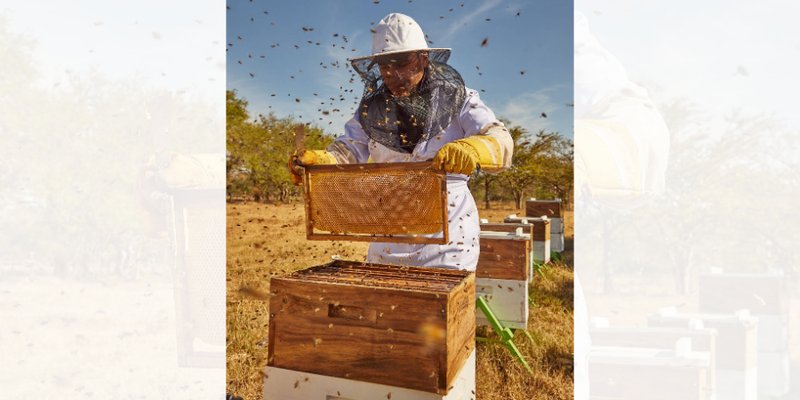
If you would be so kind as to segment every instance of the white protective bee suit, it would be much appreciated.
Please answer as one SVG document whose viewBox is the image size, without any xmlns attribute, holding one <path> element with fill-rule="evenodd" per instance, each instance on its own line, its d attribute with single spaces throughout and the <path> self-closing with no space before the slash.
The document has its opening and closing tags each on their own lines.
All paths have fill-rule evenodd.
<svg viewBox="0 0 800 400">
<path fill-rule="evenodd" d="M 363 130 L 356 115 L 346 123 L 344 135 L 340 136 L 328 149 L 340 163 L 365 163 L 369 161 L 383 163 L 430 161 L 442 146 L 451 141 L 474 135 L 488 135 L 496 138 L 504 147 L 502 164 L 506 167 L 510 165 L 513 142 L 507 130 L 497 119 L 492 111 L 481 101 L 477 92 L 467 88 L 467 99 L 458 116 L 445 130 L 443 134 L 435 136 L 427 141 L 418 143 L 411 154 L 394 151 L 370 139 Z M 375 263 L 434 267 L 444 267 L 474 271 L 477 265 L 479 250 L 479 219 L 476 205 L 467 185 L 469 177 L 465 175 L 447 173 L 448 207 L 448 223 L 449 243 L 444 245 L 431 245 L 388 243 L 371 243 L 366 261 Z M 432 236 L 441 237 L 441 233 Z"/>
<path fill-rule="evenodd" d="M 354 117 L 346 123 L 344 133 L 327 149 L 335 158 L 337 163 L 391 163 L 431 161 L 442 147 L 451 142 L 477 135 L 486 135 L 485 141 L 491 143 L 482 154 L 482 169 L 491 172 L 497 172 L 510 166 L 513 147 L 512 138 L 505 127 L 482 101 L 476 91 L 464 87 L 459 75 L 455 72 L 462 90 L 458 101 L 464 101 L 461 106 L 449 104 L 452 114 L 447 125 L 442 123 L 437 135 L 426 132 L 410 153 L 391 148 L 372 139 L 362 126 L 360 110 L 356 110 Z M 462 174 L 447 173 L 448 231 L 449 243 L 442 245 L 420 244 L 374 243 L 369 246 L 367 262 L 386 264 L 448 268 L 475 271 L 479 254 L 479 218 L 475 202 L 467 186 L 469 176 Z M 394 13 L 388 15 L 377 25 L 372 38 L 372 56 L 361 57 L 351 60 L 355 65 L 356 60 L 371 61 L 372 57 L 412 51 L 424 51 L 439 61 L 438 72 L 450 67 L 445 65 L 450 49 L 429 48 L 419 25 L 411 17 Z M 454 98 L 434 94 L 430 104 L 431 111 L 444 109 L 443 103 Z"/>
</svg>

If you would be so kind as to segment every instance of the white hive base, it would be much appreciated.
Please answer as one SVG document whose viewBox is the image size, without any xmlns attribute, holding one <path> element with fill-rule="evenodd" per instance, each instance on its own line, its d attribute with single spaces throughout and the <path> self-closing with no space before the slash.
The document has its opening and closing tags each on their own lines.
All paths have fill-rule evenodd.
<svg viewBox="0 0 800 400">
<path fill-rule="evenodd" d="M 789 343 L 788 330 L 789 321 L 787 315 L 758 315 L 758 352 L 776 352 L 785 351 L 788 347 Z"/>
<path fill-rule="evenodd" d="M 717 399 L 722 400 L 757 400 L 757 384 L 758 376 L 756 367 L 752 367 L 745 370 L 716 369 L 716 377 Z"/>
<path fill-rule="evenodd" d="M 563 220 L 560 218 L 550 218 L 550 229 L 551 251 L 560 253 L 564 251 L 564 243 L 563 224 Z"/>
<path fill-rule="evenodd" d="M 559 253 L 564 251 L 564 238 L 563 233 L 551 233 L 550 239 L 551 245 L 551 251 L 555 252 L 559 252 Z"/>
<path fill-rule="evenodd" d="M 533 241 L 532 257 L 533 261 L 540 264 L 544 264 L 550 262 L 551 243 L 550 239 L 545 241 Z"/>
<path fill-rule="evenodd" d="M 760 395 L 774 397 L 782 397 L 789 393 L 790 385 L 790 361 L 789 352 L 758 352 L 758 392 Z"/>
<path fill-rule="evenodd" d="M 500 321 L 505 326 L 516 329 L 527 329 L 529 308 L 528 297 L 528 282 L 524 281 L 483 278 L 476 278 L 476 296 L 482 296 L 486 301 L 494 314 Z M 476 310 L 477 317 L 476 322 L 478 326 L 488 326 L 489 323 L 485 316 L 480 310 Z"/>
<path fill-rule="evenodd" d="M 549 219 L 550 223 L 550 230 L 551 234 L 557 233 L 562 235 L 563 231 L 563 220 L 560 218 L 551 218 Z"/>
<path fill-rule="evenodd" d="M 371 400 L 376 399 L 407 400 L 467 400 L 475 398 L 475 350 L 473 350 L 455 380 L 452 389 L 445 395 L 386 385 L 352 380 L 284 369 L 267 366 L 265 370 L 264 387 L 264 400 Z"/>
</svg>

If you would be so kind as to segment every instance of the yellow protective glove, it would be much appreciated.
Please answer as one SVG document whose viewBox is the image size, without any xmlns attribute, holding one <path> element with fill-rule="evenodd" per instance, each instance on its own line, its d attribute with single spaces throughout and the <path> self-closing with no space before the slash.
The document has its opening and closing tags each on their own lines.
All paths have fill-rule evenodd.
<svg viewBox="0 0 800 400">
<path fill-rule="evenodd" d="M 474 135 L 466 138 L 457 140 L 444 145 L 437 153 L 433 160 L 434 167 L 448 172 L 469 175 L 478 167 L 489 170 L 494 170 L 502 167 L 502 149 L 497 139 L 484 135 Z"/>
<path fill-rule="evenodd" d="M 289 169 L 293 183 L 297 186 L 302 185 L 303 181 L 303 172 L 302 167 L 312 165 L 316 165 L 337 164 L 337 160 L 333 154 L 325 150 L 306 150 L 298 154 L 294 154 L 289 160 Z"/>
</svg>

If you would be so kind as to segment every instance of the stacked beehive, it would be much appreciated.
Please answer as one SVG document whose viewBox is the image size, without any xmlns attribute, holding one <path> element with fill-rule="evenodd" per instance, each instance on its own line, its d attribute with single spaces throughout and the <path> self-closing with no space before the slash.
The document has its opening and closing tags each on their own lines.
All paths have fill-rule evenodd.
<svg viewBox="0 0 800 400">
<path fill-rule="evenodd" d="M 535 198 L 531 198 L 526 201 L 526 217 L 546 217 L 550 219 L 551 223 L 550 229 L 551 239 L 551 250 L 558 253 L 563 252 L 564 248 L 563 211 L 563 205 L 561 199 L 549 200 L 538 200 Z"/>
<path fill-rule="evenodd" d="M 745 310 L 730 314 L 686 313 L 679 313 L 673 308 L 665 308 L 648 318 L 648 326 L 655 327 L 703 327 L 713 329 L 717 332 L 717 343 L 715 355 L 715 386 L 718 399 L 738 399 L 749 400 L 757 398 L 757 333 L 758 319 L 753 317 Z"/>
<path fill-rule="evenodd" d="M 789 312 L 784 289 L 785 281 L 782 273 L 724 273 L 718 269 L 711 273 L 701 275 L 699 282 L 699 311 L 710 313 L 731 313 L 744 308 L 758 319 L 757 347 L 758 393 L 763 396 L 778 397 L 785 396 L 789 390 L 790 375 L 789 350 Z"/>
<path fill-rule="evenodd" d="M 482 222 L 481 230 L 508 232 L 511 226 L 514 230 L 518 227 L 522 227 L 524 232 L 530 233 L 531 237 L 531 258 L 533 263 L 542 264 L 547 264 L 550 260 L 551 245 L 550 236 L 550 220 L 546 217 L 542 218 L 526 217 L 517 217 L 515 213 L 505 218 L 503 223 L 496 223 Z"/>
<path fill-rule="evenodd" d="M 531 275 L 531 232 L 532 226 L 527 225 L 529 233 L 523 233 L 523 227 L 514 227 L 512 231 L 509 227 L 495 228 L 508 231 L 485 231 L 482 224 L 480 236 L 480 253 L 476 273 L 476 295 L 481 296 L 486 300 L 498 320 L 505 326 L 517 329 L 526 329 L 528 320 L 528 286 Z M 483 313 L 477 313 L 477 325 L 488 325 L 488 321 Z"/>
<path fill-rule="evenodd" d="M 470 391 L 474 390 L 474 320 L 475 282 L 473 273 L 455 270 L 378 265 L 344 261 L 335 262 L 299 271 L 289 276 L 271 279 L 269 346 L 268 366 L 265 373 L 265 399 L 302 399 L 323 400 L 333 398 L 359 399 L 376 398 L 409 399 L 456 399 L 469 398 Z"/>
</svg>

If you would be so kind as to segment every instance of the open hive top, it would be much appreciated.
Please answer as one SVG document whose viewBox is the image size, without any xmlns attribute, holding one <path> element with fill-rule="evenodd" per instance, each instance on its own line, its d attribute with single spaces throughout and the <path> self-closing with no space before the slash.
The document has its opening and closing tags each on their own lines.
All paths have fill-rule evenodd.
<svg viewBox="0 0 800 400">
<path fill-rule="evenodd" d="M 305 192 L 308 240 L 343 240 L 418 243 L 447 243 L 446 177 L 442 171 L 433 170 L 430 162 L 418 163 L 368 164 L 318 165 L 306 167 Z M 440 237 L 432 238 L 424 235 L 441 233 Z"/>
<path fill-rule="evenodd" d="M 461 284 L 471 272 L 441 268 L 430 268 L 372 264 L 350 261 L 337 260 L 330 263 L 295 272 L 284 279 L 293 279 L 329 283 L 400 289 L 407 290 L 423 290 L 427 292 L 435 292 L 448 293 Z"/>
</svg>

